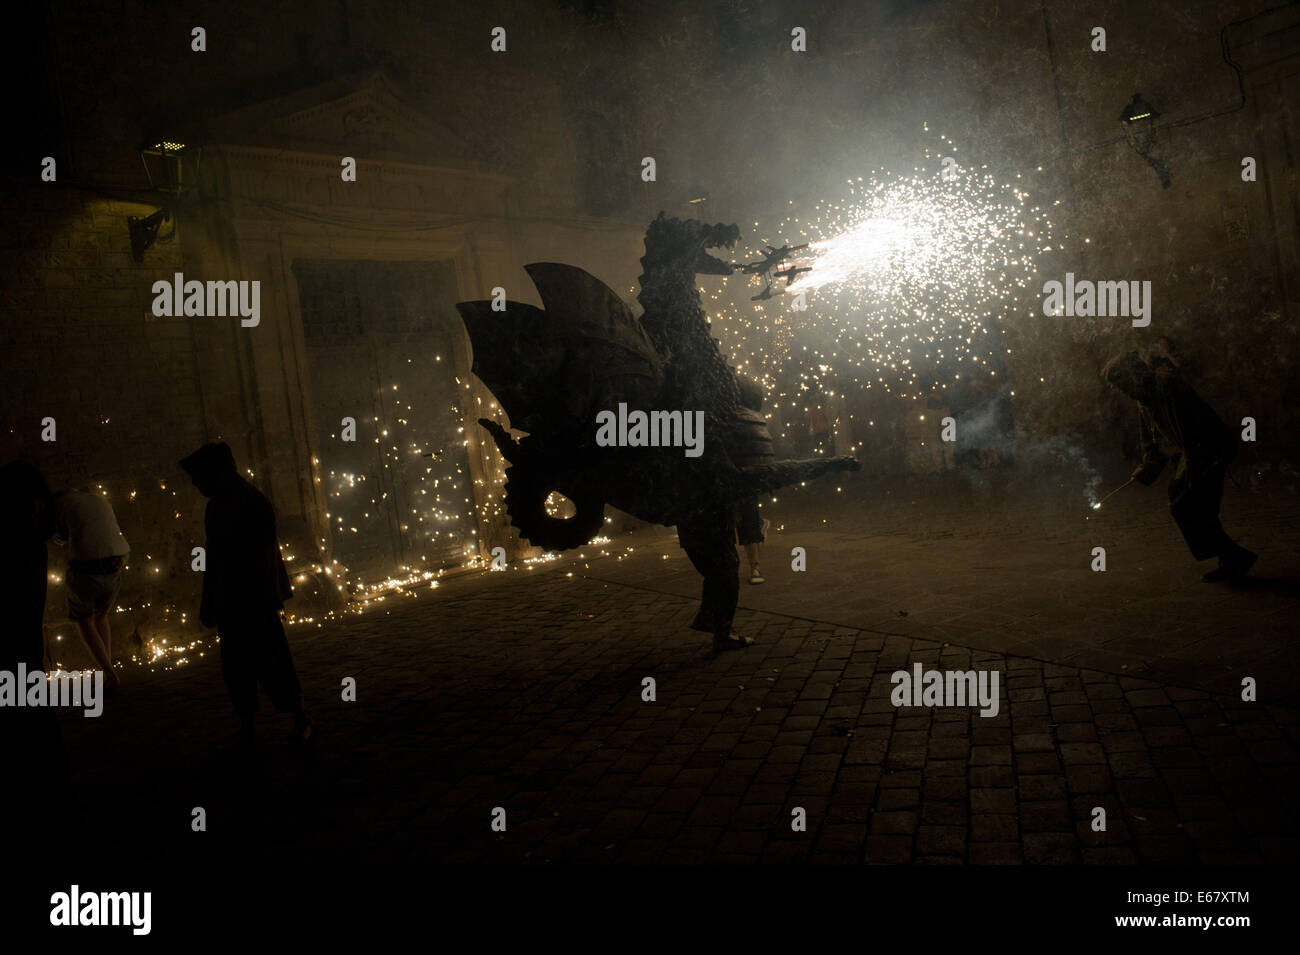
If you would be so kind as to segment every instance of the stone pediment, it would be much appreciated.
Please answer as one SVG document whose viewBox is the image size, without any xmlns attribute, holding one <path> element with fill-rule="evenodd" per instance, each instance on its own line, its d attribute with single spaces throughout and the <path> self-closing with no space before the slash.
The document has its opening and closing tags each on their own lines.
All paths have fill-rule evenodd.
<svg viewBox="0 0 1300 955">
<path fill-rule="evenodd" d="M 354 157 L 360 160 L 389 160 L 444 167 L 481 167 L 469 145 L 457 134 L 412 105 L 385 72 L 376 70 L 343 78 L 228 113 L 209 123 L 201 138 L 206 144 L 256 147 Z"/>
</svg>

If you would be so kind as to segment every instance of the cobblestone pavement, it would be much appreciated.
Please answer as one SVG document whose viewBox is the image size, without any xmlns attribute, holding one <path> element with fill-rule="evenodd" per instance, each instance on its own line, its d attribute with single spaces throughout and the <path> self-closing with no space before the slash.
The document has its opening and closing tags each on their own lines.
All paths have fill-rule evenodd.
<svg viewBox="0 0 1300 955">
<path fill-rule="evenodd" d="M 410 862 L 767 863 L 1283 863 L 1300 859 L 1300 715 L 1278 701 L 1278 687 L 1295 685 L 1277 635 L 1294 624 L 1294 598 L 1284 585 L 1240 592 L 1185 582 L 1199 573 L 1153 519 L 1109 534 L 1112 553 L 1141 552 L 1145 578 L 1114 572 L 1092 575 L 1071 549 L 1089 538 L 1006 526 L 994 541 L 969 524 L 948 536 L 882 519 L 895 503 L 866 535 L 842 509 L 836 514 L 835 561 L 819 521 L 791 512 L 769 544 L 773 555 L 807 545 L 811 569 L 799 580 L 773 556 L 764 588 L 744 587 L 736 628 L 758 640 L 747 652 L 713 655 L 706 636 L 689 630 L 698 583 L 662 527 L 605 546 L 624 559 L 583 557 L 537 570 L 465 576 L 415 598 L 395 597 L 366 615 L 289 631 L 297 663 L 322 731 L 315 753 L 299 754 L 282 740 L 288 719 L 263 707 L 259 765 L 246 768 L 223 749 L 234 723 L 212 652 L 173 672 L 128 671 L 129 684 L 98 721 L 62 714 L 78 806 L 70 827 L 110 820 L 111 835 L 160 848 L 192 844 L 191 809 L 205 807 L 211 844 L 236 853 L 289 851 L 319 865 L 354 858 L 375 866 Z M 889 674 L 919 661 L 927 668 L 1001 670 L 1000 713 L 989 719 L 974 709 L 893 707 Z M 1250 601 L 1251 620 L 1274 618 L 1257 645 L 1232 646 L 1216 661 L 1199 642 L 1241 626 L 1240 604 Z M 1267 535 L 1276 574 L 1294 563 L 1293 520 L 1242 520 L 1260 542 Z M 1126 636 L 1106 627 L 1128 615 L 1180 624 L 1198 640 L 1176 640 L 1176 627 Z M 1259 676 L 1260 702 L 1242 702 L 1236 686 L 1242 673 Z M 339 700 L 344 677 L 357 679 L 357 702 Z M 495 807 L 506 810 L 506 832 L 490 828 Z M 807 831 L 790 827 L 794 809 L 806 810 Z M 1107 812 L 1104 833 L 1090 827 L 1097 807 Z M 841 568 L 832 576 L 813 573 L 819 559 Z M 1282 659 L 1266 668 L 1242 669 L 1244 660 Z M 645 677 L 655 680 L 655 702 L 641 699 Z M 985 551 L 997 567 L 982 575 L 978 562 Z M 1009 585 L 999 568 L 1019 567 Z"/>
</svg>

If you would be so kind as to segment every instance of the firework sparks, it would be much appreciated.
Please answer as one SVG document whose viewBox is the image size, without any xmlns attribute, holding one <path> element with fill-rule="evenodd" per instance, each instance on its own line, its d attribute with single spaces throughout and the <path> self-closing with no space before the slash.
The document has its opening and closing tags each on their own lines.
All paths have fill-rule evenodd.
<svg viewBox="0 0 1300 955">
<path fill-rule="evenodd" d="M 737 362 L 771 378 L 796 350 L 795 339 L 803 339 L 796 356 L 817 380 L 829 371 L 862 384 L 916 396 L 978 364 L 995 375 L 1003 354 L 1000 321 L 1020 304 L 1037 269 L 1038 255 L 1051 249 L 1052 226 L 1044 209 L 1030 204 L 1028 193 L 1012 183 L 999 183 L 985 170 L 965 169 L 939 157 L 957 152 L 949 141 L 937 154 L 925 154 L 931 165 L 904 176 L 882 171 L 849 181 L 846 197 L 820 202 L 809 218 L 789 217 L 775 231 L 784 240 L 811 243 L 797 265 L 813 267 L 783 289 L 788 295 L 765 306 L 735 307 L 722 309 L 719 324 Z M 789 296 L 803 292 L 807 309 L 791 310 Z"/>
</svg>

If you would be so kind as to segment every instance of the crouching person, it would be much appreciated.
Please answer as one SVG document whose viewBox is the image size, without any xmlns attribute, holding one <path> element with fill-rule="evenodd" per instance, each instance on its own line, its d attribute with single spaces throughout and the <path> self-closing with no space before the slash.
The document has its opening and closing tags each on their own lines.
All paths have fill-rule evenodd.
<svg viewBox="0 0 1300 955">
<path fill-rule="evenodd" d="M 240 743 L 251 745 L 259 682 L 276 709 L 292 713 L 296 737 L 305 743 L 313 735 L 313 724 L 303 708 L 301 689 L 280 617 L 283 601 L 293 594 L 279 550 L 273 508 L 265 496 L 238 474 L 231 449 L 224 443 L 209 443 L 179 462 L 200 492 L 209 499 L 205 509 L 206 563 L 200 612 L 200 622 L 219 631 L 223 677 L 240 722 Z"/>
<path fill-rule="evenodd" d="M 1150 364 L 1135 351 L 1113 357 L 1104 367 L 1103 378 L 1138 404 L 1143 461 L 1131 478 L 1148 486 L 1154 483 L 1172 458 L 1176 469 L 1168 490 L 1171 514 L 1197 562 L 1217 557 L 1219 566 L 1203 575 L 1204 582 L 1239 581 L 1247 576 L 1258 556 L 1235 542 L 1222 527 L 1219 516 L 1225 475 L 1236 450 L 1232 431 L 1180 376 L 1175 363 L 1153 351 Z"/>
</svg>

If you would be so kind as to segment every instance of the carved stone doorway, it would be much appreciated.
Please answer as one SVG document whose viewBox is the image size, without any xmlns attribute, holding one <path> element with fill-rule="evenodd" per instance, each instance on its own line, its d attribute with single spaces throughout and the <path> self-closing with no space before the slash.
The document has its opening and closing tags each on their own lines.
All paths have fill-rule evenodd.
<svg viewBox="0 0 1300 955">
<path fill-rule="evenodd" d="M 400 569 L 435 571 L 458 566 L 478 552 L 474 486 L 465 440 L 462 391 L 456 380 L 452 335 L 460 331 L 454 305 L 458 297 L 455 265 L 450 261 L 422 262 L 297 260 L 292 267 L 298 288 L 321 478 L 326 497 L 335 560 L 347 567 L 350 581 L 362 577 L 369 581 Z M 355 441 L 343 441 L 343 421 L 355 419 Z"/>
</svg>

